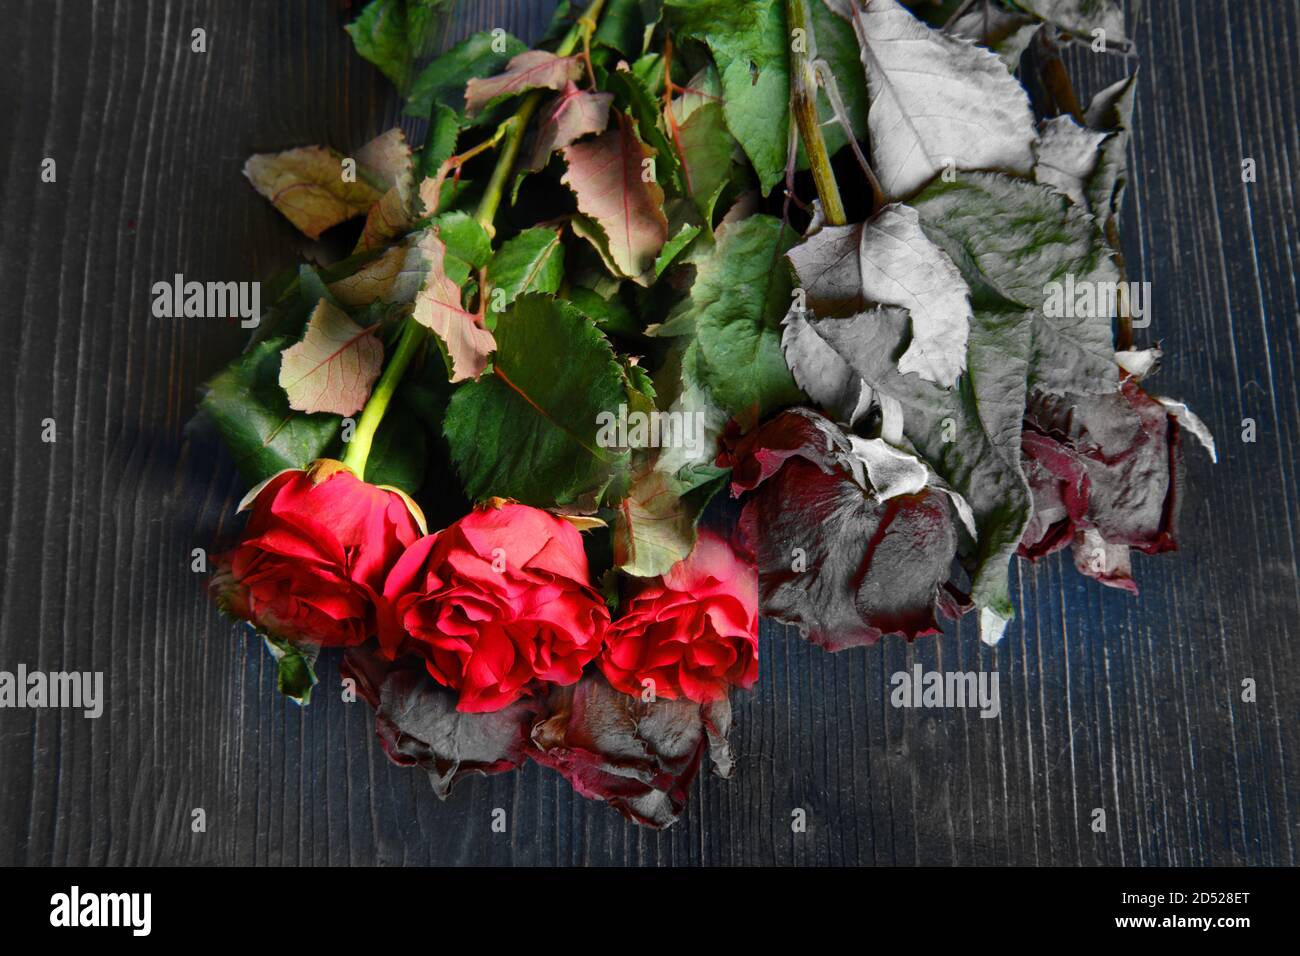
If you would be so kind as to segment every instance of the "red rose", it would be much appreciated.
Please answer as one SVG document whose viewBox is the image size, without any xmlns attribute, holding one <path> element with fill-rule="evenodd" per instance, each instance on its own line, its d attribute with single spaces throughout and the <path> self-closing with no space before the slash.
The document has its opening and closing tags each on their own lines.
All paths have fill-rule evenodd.
<svg viewBox="0 0 1300 956">
<path fill-rule="evenodd" d="M 402 555 L 388 577 L 383 593 L 389 608 L 380 631 L 380 645 L 390 658 L 400 651 L 420 654 L 434 679 L 460 692 L 457 709 L 463 712 L 497 711 L 524 695 L 533 681 L 573 684 L 601 648 L 610 612 L 589 582 L 588 564 L 579 532 L 567 522 L 532 507 L 507 503 L 476 510 L 445 530 L 416 542 Z"/>
<path fill-rule="evenodd" d="M 211 589 L 223 609 L 275 637 L 290 641 L 328 646 L 356 646 L 377 630 L 378 601 L 387 572 L 406 547 L 421 537 L 421 520 L 404 494 L 364 483 L 338 461 L 321 460 L 302 470 L 283 471 L 256 488 L 241 502 L 240 511 L 251 506 L 252 514 L 237 546 L 213 559 L 217 569 Z"/>
<path fill-rule="evenodd" d="M 653 681 L 654 695 L 672 700 L 683 696 L 701 704 L 724 699 L 730 686 L 750 688 L 758 677 L 757 570 L 737 557 L 727 542 L 716 534 L 702 531 L 694 550 L 661 578 L 648 579 L 627 602 L 624 614 L 611 625 L 606 639 L 607 647 L 599 663 L 610 684 L 626 694 L 641 695 L 645 678 Z"/>
</svg>

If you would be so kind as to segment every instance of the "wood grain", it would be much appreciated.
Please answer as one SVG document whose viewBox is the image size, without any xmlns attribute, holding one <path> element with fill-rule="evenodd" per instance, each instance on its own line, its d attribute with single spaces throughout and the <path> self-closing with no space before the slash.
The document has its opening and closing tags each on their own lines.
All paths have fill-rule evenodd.
<svg viewBox="0 0 1300 956">
<path fill-rule="evenodd" d="M 0 44 L 2 165 L 0 462 L 0 668 L 103 670 L 109 698 L 99 721 L 60 711 L 0 710 L 0 864 L 212 864 L 1277 864 L 1297 864 L 1300 700 L 1297 468 L 1299 307 L 1296 278 L 1300 7 L 1285 0 L 1144 2 L 1131 18 L 1141 70 L 1125 235 L 1130 277 L 1154 284 L 1151 335 L 1167 352 L 1156 389 L 1186 399 L 1217 433 L 1220 464 L 1190 447 L 1181 554 L 1137 560 L 1140 601 L 1086 581 L 1058 559 L 1019 568 L 1014 587 L 1023 612 L 997 650 L 983 647 L 967 623 L 940 639 L 829 655 L 765 624 L 760 686 L 736 707 L 736 777 L 699 779 L 683 821 L 663 834 L 637 828 L 539 768 L 467 782 L 441 804 L 420 774 L 390 766 L 373 738 L 369 711 L 332 693 L 333 659 L 309 710 L 279 700 L 265 653 L 208 604 L 189 554 L 228 526 L 242 488 L 227 457 L 186 428 L 201 384 L 242 346 L 234 323 L 152 317 L 150 286 L 179 272 L 196 279 L 265 279 L 296 256 L 293 230 L 241 180 L 248 153 L 322 141 L 349 150 L 399 120 L 399 102 L 385 81 L 349 49 L 339 4 L 298 0 L 255 5 L 179 0 L 5 0 Z M 889 707 L 889 675 L 917 663 L 928 669 L 996 669 L 1001 681 L 1002 715 Z M 495 26 L 536 37 L 554 4 L 461 1 L 455 35 Z M 1139 63 L 1074 50 L 1069 64 L 1084 97 Z M 208 53 L 190 52 L 192 28 L 207 30 Z M 508 833 L 490 832 L 494 807 L 508 810 Z M 42 158 L 57 159 L 57 183 L 40 182 Z M 1241 183 L 1242 158 L 1255 159 L 1259 181 Z M 808 832 L 790 831 L 795 807 L 808 812 Z M 1107 811 L 1106 833 L 1089 829 L 1093 808 Z M 206 810 L 207 832 L 191 832 L 191 811 Z M 56 420 L 57 442 L 40 440 L 44 418 Z M 1258 441 L 1242 442 L 1242 419 L 1256 421 Z M 1242 679 L 1258 683 L 1258 701 L 1242 701 Z"/>
</svg>

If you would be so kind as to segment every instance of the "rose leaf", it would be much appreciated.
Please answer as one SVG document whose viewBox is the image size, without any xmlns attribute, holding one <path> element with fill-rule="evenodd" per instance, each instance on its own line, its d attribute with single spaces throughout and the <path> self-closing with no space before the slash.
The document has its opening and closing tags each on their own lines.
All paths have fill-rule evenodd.
<svg viewBox="0 0 1300 956">
<path fill-rule="evenodd" d="M 626 453 L 603 446 L 596 440 L 602 411 L 617 415 L 619 405 L 629 403 L 624 371 L 607 340 L 586 317 L 570 306 L 539 294 L 519 297 L 497 322 L 497 346 L 491 373 L 460 387 L 451 400 L 444 427 L 454 461 L 470 499 L 508 498 L 539 507 L 595 501 L 626 463 Z"/>
<path fill-rule="evenodd" d="M 280 354 L 291 342 L 287 337 L 277 337 L 261 342 L 238 357 L 206 385 L 200 406 L 212 419 L 233 457 L 242 477 L 251 486 L 285 469 L 301 468 L 322 455 L 339 429 L 339 417 L 326 414 L 306 414 L 290 408 L 287 396 L 279 384 Z"/>
<path fill-rule="evenodd" d="M 888 198 L 910 196 L 943 169 L 997 169 L 1026 174 L 1033 166 L 1034 121 L 1025 91 L 993 53 L 924 25 L 894 0 L 825 0 L 830 8 L 853 25 L 859 40 L 871 101 L 868 117 L 873 167 Z"/>
<path fill-rule="evenodd" d="M 363 408 L 383 365 L 384 350 L 374 327 L 360 327 L 341 310 L 322 298 L 309 320 L 303 338 L 283 352 L 279 380 L 288 397 L 291 408 L 309 413 L 326 412 L 343 416 L 353 415 Z"/>
<path fill-rule="evenodd" d="M 481 114 L 488 108 L 521 93 L 538 88 L 561 90 L 581 76 L 583 69 L 582 60 L 575 56 L 562 57 L 545 50 L 528 50 L 517 55 L 510 60 L 504 72 L 490 77 L 476 77 L 469 80 L 465 88 L 466 114 L 471 117 Z"/>
<path fill-rule="evenodd" d="M 412 318 L 436 334 L 445 346 L 451 361 L 452 381 L 476 379 L 481 375 L 495 346 L 493 334 L 481 325 L 478 316 L 463 308 L 460 285 L 446 274 L 447 248 L 435 229 L 429 229 L 419 240 L 419 249 L 428 266 L 425 283 L 416 297 Z"/>
<path fill-rule="evenodd" d="M 562 180 L 573 190 L 580 211 L 600 226 L 609 260 L 621 275 L 647 285 L 652 281 L 655 260 L 668 237 L 668 223 L 663 209 L 664 193 L 654 178 L 646 173 L 656 153 L 639 138 L 631 121 L 620 111 L 614 115 L 617 123 L 598 138 L 572 144 L 563 150 L 568 168 Z"/>
</svg>

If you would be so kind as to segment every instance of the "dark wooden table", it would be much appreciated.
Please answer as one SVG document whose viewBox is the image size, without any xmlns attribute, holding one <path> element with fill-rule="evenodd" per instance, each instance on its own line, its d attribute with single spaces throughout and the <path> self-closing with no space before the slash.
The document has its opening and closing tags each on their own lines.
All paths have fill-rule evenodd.
<svg viewBox="0 0 1300 956">
<path fill-rule="evenodd" d="M 765 624 L 761 684 L 736 709 L 737 775 L 697 780 L 685 818 L 663 834 L 637 828 L 536 766 L 491 779 L 473 778 L 441 804 L 421 774 L 390 766 L 372 734 L 369 709 L 340 701 L 330 657 L 316 701 L 305 711 L 279 699 L 266 654 L 210 606 L 189 557 L 228 524 L 243 490 L 227 457 L 186 435 L 199 385 L 240 348 L 244 333 L 230 322 L 152 317 L 150 286 L 179 272 L 192 279 L 265 279 L 295 257 L 294 232 L 240 177 L 249 153 L 323 141 L 348 150 L 398 121 L 399 101 L 387 82 L 352 52 L 335 2 L 232 3 L 149 0 L 5 2 L 1 8 L 0 299 L 4 344 L 0 356 L 0 669 L 103 670 L 109 696 L 100 720 L 55 710 L 0 710 L 0 862 L 119 864 L 577 863 L 1296 864 L 1300 832 L 1300 599 L 1297 580 L 1297 392 L 1300 6 L 1290 0 L 1152 0 L 1130 18 L 1141 56 L 1133 181 L 1125 220 L 1130 276 L 1154 283 L 1153 335 L 1167 350 L 1157 390 L 1187 399 L 1219 437 L 1220 464 L 1191 449 L 1180 555 L 1137 559 L 1140 601 L 1084 580 L 1058 558 L 1020 569 L 1014 585 L 1023 613 L 998 649 L 982 648 L 970 623 L 940 639 L 827 655 Z M 919 662 L 927 669 L 997 669 L 1003 713 L 992 721 L 965 710 L 897 710 L 888 705 L 889 675 Z M 462 0 L 455 33 L 498 26 L 535 37 L 553 3 Z M 1124 70 L 1124 62 L 1080 51 L 1070 61 L 1085 96 Z M 207 29 L 208 53 L 190 52 L 192 28 Z M 508 833 L 491 832 L 495 807 L 508 810 Z M 1242 158 L 1255 159 L 1259 181 L 1242 184 Z M 57 182 L 41 183 L 43 158 L 57 160 Z M 794 808 L 808 812 L 807 833 L 790 831 Z M 1257 422 L 1257 441 L 1242 442 L 1242 419 Z M 1094 807 L 1106 810 L 1106 833 L 1091 830 Z M 192 810 L 202 807 L 207 832 L 191 832 Z M 41 441 L 45 418 L 56 420 L 57 442 Z M 1245 678 L 1258 685 L 1254 702 L 1241 699 Z"/>
</svg>

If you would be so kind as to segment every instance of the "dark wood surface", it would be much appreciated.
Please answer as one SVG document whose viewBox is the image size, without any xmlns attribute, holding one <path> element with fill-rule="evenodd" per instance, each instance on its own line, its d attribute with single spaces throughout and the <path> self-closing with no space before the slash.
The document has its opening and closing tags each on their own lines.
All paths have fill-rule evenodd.
<svg viewBox="0 0 1300 956">
<path fill-rule="evenodd" d="M 370 711 L 335 694 L 336 659 L 326 659 L 316 701 L 304 711 L 279 699 L 267 655 L 209 605 L 189 553 L 226 528 L 243 490 L 227 457 L 185 434 L 200 384 L 240 349 L 244 333 L 229 322 L 152 317 L 150 286 L 179 272 L 196 279 L 265 279 L 295 257 L 294 232 L 241 178 L 248 153 L 324 141 L 349 150 L 398 120 L 399 101 L 387 83 L 351 51 L 336 2 L 231 3 L 148 0 L 5 0 L 0 11 L 0 214 L 0 450 L 0 669 L 103 670 L 109 696 L 99 721 L 60 711 L 0 710 L 0 863 L 418 864 L 433 863 L 1296 864 L 1300 830 L 1300 598 L 1297 580 L 1298 307 L 1296 269 L 1300 6 L 1290 0 L 1151 0 L 1129 16 L 1141 57 L 1132 184 L 1124 221 L 1130 277 L 1154 283 L 1153 337 L 1167 349 L 1157 391 L 1187 399 L 1219 437 L 1219 465 L 1190 447 L 1181 554 L 1135 560 L 1141 600 L 1087 582 L 1058 557 L 1018 571 L 1014 590 L 1023 611 L 998 649 L 982 648 L 970 622 L 940 639 L 829 655 L 764 625 L 761 683 L 736 709 L 737 772 L 730 782 L 704 775 L 680 824 L 661 834 L 637 828 L 537 766 L 489 779 L 472 778 L 441 804 L 421 774 L 389 765 L 372 733 Z M 899 711 L 888 705 L 889 676 L 916 663 L 938 669 L 997 669 L 1003 714 L 993 721 L 962 710 Z M 536 36 L 552 3 L 461 0 L 456 33 L 497 26 Z M 1069 58 L 1085 96 L 1127 65 L 1082 51 Z M 190 30 L 207 29 L 208 53 L 190 52 Z M 1258 182 L 1241 183 L 1242 157 L 1257 161 Z M 45 156 L 57 159 L 57 183 L 39 181 Z M 807 810 L 808 832 L 791 833 L 792 809 Z M 490 831 L 495 807 L 507 809 L 508 833 Z M 1242 418 L 1256 420 L 1258 441 L 1242 443 Z M 1107 811 L 1106 833 L 1089 829 L 1093 808 Z M 56 419 L 57 442 L 41 442 L 44 418 Z M 191 812 L 205 809 L 207 832 L 191 832 Z M 1258 700 L 1242 701 L 1242 679 L 1257 682 Z"/>
</svg>

